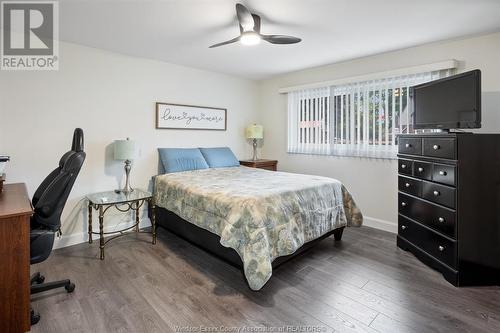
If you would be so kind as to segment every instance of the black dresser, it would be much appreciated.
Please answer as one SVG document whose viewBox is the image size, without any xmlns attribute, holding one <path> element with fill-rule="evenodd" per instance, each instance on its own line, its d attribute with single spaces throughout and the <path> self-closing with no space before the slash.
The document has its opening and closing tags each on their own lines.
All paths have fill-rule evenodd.
<svg viewBox="0 0 500 333">
<path fill-rule="evenodd" d="M 446 280 L 456 286 L 500 284 L 500 134 L 447 133 L 398 135 L 398 229 L 397 246 L 411 252 L 423 262 L 442 273 Z"/>
</svg>

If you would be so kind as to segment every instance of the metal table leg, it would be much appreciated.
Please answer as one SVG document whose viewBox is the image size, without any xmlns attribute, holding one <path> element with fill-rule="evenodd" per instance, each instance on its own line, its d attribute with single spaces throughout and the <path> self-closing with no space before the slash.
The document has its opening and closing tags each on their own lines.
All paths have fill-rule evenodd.
<svg viewBox="0 0 500 333">
<path fill-rule="evenodd" d="M 156 208 L 153 197 L 151 198 L 148 203 L 151 207 L 151 214 L 152 232 L 152 244 L 156 244 Z"/>
<path fill-rule="evenodd" d="M 105 246 L 104 237 L 104 228 L 103 224 L 104 218 L 104 213 L 103 206 L 101 205 L 99 205 L 99 219 L 100 239 L 100 259 L 103 260 L 104 260 L 104 244 Z"/>
<path fill-rule="evenodd" d="M 138 232 L 139 232 L 139 230 L 140 216 L 139 211 L 140 205 L 138 200 L 136 203 L 135 216 L 136 214 L 136 224 L 135 231 Z"/>
<path fill-rule="evenodd" d="M 93 243 L 92 234 L 92 212 L 93 206 L 92 208 L 92 203 L 89 202 L 88 209 L 88 233 L 89 237 L 88 241 L 90 245 L 91 244 Z"/>
</svg>

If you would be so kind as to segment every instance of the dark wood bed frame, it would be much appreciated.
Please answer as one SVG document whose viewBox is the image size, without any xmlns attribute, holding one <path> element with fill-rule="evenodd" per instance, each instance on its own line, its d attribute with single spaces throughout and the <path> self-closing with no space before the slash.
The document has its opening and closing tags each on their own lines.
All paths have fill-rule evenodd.
<svg viewBox="0 0 500 333">
<path fill-rule="evenodd" d="M 227 248 L 221 245 L 219 236 L 209 231 L 199 227 L 183 219 L 174 213 L 163 208 L 156 207 L 156 225 L 162 227 L 193 244 L 215 255 L 230 264 L 238 268 L 242 269 L 243 265 L 239 256 L 235 250 L 231 248 Z M 344 227 L 342 227 L 331 231 L 319 238 L 306 243 L 292 254 L 276 258 L 272 263 L 272 267 L 275 268 L 287 261 L 311 248 L 322 240 L 333 234 L 336 241 L 340 241 L 343 233 Z"/>
</svg>

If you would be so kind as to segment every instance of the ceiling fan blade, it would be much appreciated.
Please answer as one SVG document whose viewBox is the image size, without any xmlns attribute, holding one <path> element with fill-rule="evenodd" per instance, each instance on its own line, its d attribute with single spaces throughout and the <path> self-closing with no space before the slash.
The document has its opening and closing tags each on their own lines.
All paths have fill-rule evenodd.
<svg viewBox="0 0 500 333">
<path fill-rule="evenodd" d="M 236 6 L 236 10 L 239 23 L 245 32 L 246 31 L 252 30 L 254 27 L 254 20 L 251 13 L 244 5 L 237 3 Z"/>
<path fill-rule="evenodd" d="M 223 42 L 215 44 L 210 46 L 209 48 L 213 48 L 229 44 L 234 43 L 238 41 L 239 41 L 240 37 L 239 35 L 238 37 L 236 37 L 230 40 Z"/>
<path fill-rule="evenodd" d="M 301 41 L 301 39 L 296 37 L 283 35 L 261 35 L 262 39 L 270 43 L 275 44 L 292 44 L 297 43 Z"/>
<path fill-rule="evenodd" d="M 261 19 L 259 15 L 255 14 L 252 14 L 252 15 L 254 22 L 253 31 L 254 31 L 258 34 L 260 34 L 261 23 Z"/>
</svg>

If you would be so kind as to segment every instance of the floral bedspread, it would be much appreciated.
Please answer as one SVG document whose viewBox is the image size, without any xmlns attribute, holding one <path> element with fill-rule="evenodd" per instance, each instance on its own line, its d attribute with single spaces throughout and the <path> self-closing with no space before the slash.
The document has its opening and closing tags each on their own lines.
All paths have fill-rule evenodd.
<svg viewBox="0 0 500 333">
<path fill-rule="evenodd" d="M 220 243 L 237 251 L 243 263 L 245 276 L 251 289 L 260 290 L 272 275 L 272 262 L 275 258 L 291 254 L 305 243 L 315 239 L 334 229 L 344 226 L 361 226 L 363 217 L 346 188 L 338 180 L 324 177 L 272 171 L 242 167 L 215 168 L 159 175 L 155 179 L 155 197 L 156 205 L 171 211 L 184 219 L 221 237 Z"/>
</svg>

